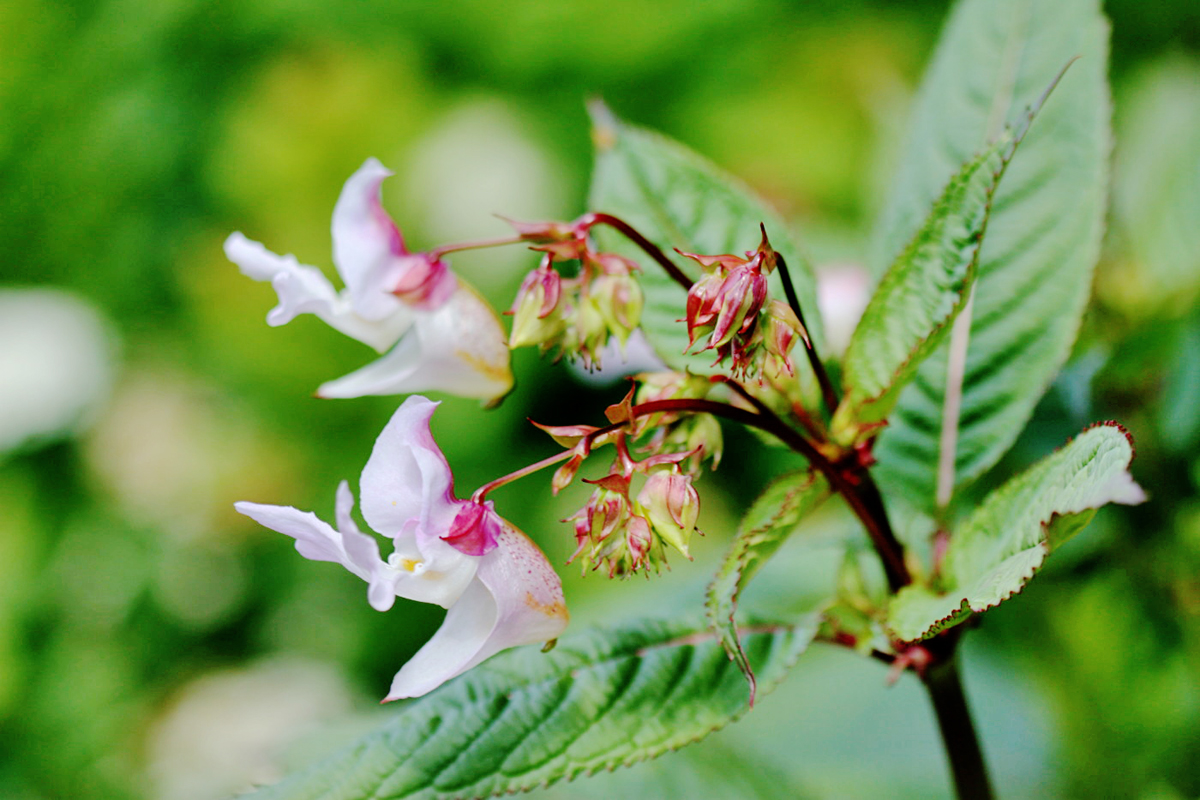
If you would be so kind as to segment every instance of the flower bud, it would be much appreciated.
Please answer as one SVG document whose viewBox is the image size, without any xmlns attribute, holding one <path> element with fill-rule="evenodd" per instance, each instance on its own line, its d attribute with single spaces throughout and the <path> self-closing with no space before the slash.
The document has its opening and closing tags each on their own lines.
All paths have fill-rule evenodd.
<svg viewBox="0 0 1200 800">
<path fill-rule="evenodd" d="M 609 275 L 605 274 L 596 278 L 590 285 L 589 292 L 606 324 L 609 332 L 617 337 L 622 346 L 640 323 L 644 302 L 643 292 L 638 281 L 629 275 Z"/>
<path fill-rule="evenodd" d="M 635 572 L 647 565 L 654 539 L 649 521 L 642 515 L 633 515 L 630 519 L 626 528 L 625 543 L 627 550 L 627 558 L 618 560 L 610 563 L 610 575 L 614 572 L 622 574 L 629 572 Z"/>
<path fill-rule="evenodd" d="M 690 417 L 684 448 L 689 451 L 694 451 L 710 459 L 710 468 L 715 470 L 720 463 L 723 453 L 723 436 L 721 427 L 716 417 L 710 414 L 695 414 Z"/>
<path fill-rule="evenodd" d="M 691 558 L 688 549 L 691 534 L 695 529 L 699 511 L 699 498 L 692 484 L 690 477 L 674 471 L 660 471 L 649 476 L 637 499 L 637 509 L 644 512 L 655 534 L 686 557 Z"/>
<path fill-rule="evenodd" d="M 763 344 L 768 354 L 774 357 L 789 376 L 794 375 L 794 366 L 789 353 L 798 339 L 807 339 L 807 333 L 795 313 L 787 303 L 777 300 L 773 300 L 766 305 L 763 326 Z"/>
<path fill-rule="evenodd" d="M 608 340 L 608 326 L 593 298 L 584 296 L 570 316 L 571 324 L 563 336 L 562 345 L 565 352 L 583 357 L 586 365 L 597 362 L 598 355 Z"/>
<path fill-rule="evenodd" d="M 766 301 L 768 289 L 767 277 L 759 270 L 755 261 L 733 269 L 721 285 L 713 302 L 719 309 L 706 349 L 720 347 L 731 342 L 737 335 L 745 345 L 753 335 L 758 315 Z"/>
<path fill-rule="evenodd" d="M 565 326 L 561 313 L 558 307 L 561 294 L 561 276 L 546 261 L 526 276 L 519 290 L 512 309 L 514 317 L 509 343 L 510 348 L 537 345 L 549 345 L 561 334 Z"/>
</svg>

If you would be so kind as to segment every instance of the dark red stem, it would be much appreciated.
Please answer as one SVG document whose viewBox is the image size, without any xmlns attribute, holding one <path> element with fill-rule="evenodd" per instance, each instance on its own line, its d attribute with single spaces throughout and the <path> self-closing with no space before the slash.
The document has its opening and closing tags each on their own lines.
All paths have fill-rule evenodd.
<svg viewBox="0 0 1200 800">
<path fill-rule="evenodd" d="M 676 281 L 685 291 L 692 287 L 693 281 L 656 245 L 627 223 L 615 216 L 603 213 L 591 213 L 584 218 L 583 223 L 586 228 L 601 224 L 606 225 L 618 231 L 644 251 L 662 267 L 672 279 Z"/>
<path fill-rule="evenodd" d="M 903 549 L 892 530 L 878 490 L 868 473 L 862 469 L 852 469 L 833 463 L 810 442 L 785 423 L 759 400 L 751 399 L 759 414 L 724 403 L 703 399 L 673 399 L 646 402 L 632 407 L 633 417 L 662 412 L 708 413 L 762 430 L 775 436 L 797 453 L 803 456 L 826 477 L 833 489 L 842 495 L 863 524 L 881 558 L 890 588 L 893 593 L 912 582 L 903 557 Z M 621 425 L 595 431 L 591 436 L 597 436 Z"/>
<path fill-rule="evenodd" d="M 819 383 L 823 401 L 831 417 L 839 402 L 836 391 L 815 348 L 804 319 L 803 312 L 790 277 L 783 255 L 776 251 L 776 261 L 788 303 L 803 327 L 805 332 L 803 342 L 808 360 Z"/>
</svg>

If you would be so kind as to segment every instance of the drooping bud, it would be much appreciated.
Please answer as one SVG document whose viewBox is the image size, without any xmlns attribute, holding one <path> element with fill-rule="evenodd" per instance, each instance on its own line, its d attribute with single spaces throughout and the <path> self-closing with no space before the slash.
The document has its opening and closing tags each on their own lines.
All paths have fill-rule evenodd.
<svg viewBox="0 0 1200 800">
<path fill-rule="evenodd" d="M 573 323 L 563 336 L 563 347 L 565 351 L 577 354 L 583 358 L 586 365 L 599 364 L 599 354 L 607 342 L 608 334 L 608 327 L 605 319 L 594 299 L 590 296 L 583 296 L 574 311 L 572 318 Z"/>
<path fill-rule="evenodd" d="M 582 554 L 584 570 L 597 568 L 604 559 L 605 551 L 611 549 L 605 542 L 615 533 L 626 525 L 632 512 L 626 492 L 598 485 L 586 505 L 564 521 L 574 521 L 577 549 L 567 562 L 571 563 Z"/>
<path fill-rule="evenodd" d="M 773 300 L 766 305 L 763 323 L 763 344 L 766 352 L 775 358 L 784 371 L 790 376 L 795 375 L 795 368 L 790 356 L 790 352 L 797 340 L 807 340 L 807 333 L 792 308 L 785 301 Z"/>
<path fill-rule="evenodd" d="M 640 325 L 644 302 L 644 297 L 640 284 L 630 275 L 611 275 L 606 274 L 598 277 L 590 284 L 589 292 L 606 324 L 609 333 L 616 336 L 623 346 L 633 331 Z"/>
<path fill-rule="evenodd" d="M 727 344 L 737 335 L 745 345 L 753 330 L 767 297 L 768 288 L 766 275 L 762 273 L 754 261 L 734 268 L 721 285 L 714 300 L 714 304 L 718 310 L 711 334 L 706 349 L 717 349 Z"/>
<path fill-rule="evenodd" d="M 691 416 L 690 423 L 685 430 L 684 448 L 698 455 L 692 459 L 690 470 L 698 473 L 700 456 L 710 459 L 710 468 L 716 470 L 723 456 L 723 436 L 721 427 L 716 417 L 710 414 L 696 414 Z"/>
<path fill-rule="evenodd" d="M 509 348 L 537 345 L 549 346 L 562 334 L 565 325 L 559 305 L 562 288 L 562 278 L 551 265 L 550 258 L 545 258 L 540 266 L 529 273 L 523 281 L 510 312 L 514 317 L 509 343 Z"/>
<path fill-rule="evenodd" d="M 626 559 L 619 559 L 615 561 L 610 561 L 610 578 L 614 573 L 621 574 L 635 572 L 648 565 L 651 552 L 655 542 L 651 527 L 650 521 L 643 516 L 634 514 L 630 519 L 626 529 L 625 542 L 627 552 Z"/>
<path fill-rule="evenodd" d="M 778 256 L 771 247 L 763 227 L 763 236 L 759 247 L 742 257 L 731 255 L 704 255 L 678 252 L 702 265 L 707 274 L 689 289 L 686 310 L 690 349 L 701 338 L 707 336 L 707 340 L 701 350 L 714 349 L 718 352 L 717 364 L 732 356 L 734 373 L 749 372 L 750 359 L 760 336 L 759 317 L 768 299 L 768 276 L 777 266 Z"/>
<path fill-rule="evenodd" d="M 482 556 L 497 547 L 502 528 L 502 522 L 494 510 L 494 504 L 490 501 L 479 502 L 463 502 L 455 517 L 447 534 L 441 538 L 456 549 L 467 555 Z"/>
<path fill-rule="evenodd" d="M 669 471 L 664 470 L 650 474 L 638 495 L 635 507 L 647 517 L 655 534 L 668 544 L 690 559 L 688 548 L 691 536 L 695 528 L 699 510 L 699 498 L 690 477 L 673 470 Z"/>
</svg>

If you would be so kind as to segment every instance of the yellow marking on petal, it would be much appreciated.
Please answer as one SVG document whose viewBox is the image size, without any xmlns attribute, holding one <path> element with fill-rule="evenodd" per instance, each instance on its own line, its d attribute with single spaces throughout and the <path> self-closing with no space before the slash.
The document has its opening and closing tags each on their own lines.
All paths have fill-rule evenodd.
<svg viewBox="0 0 1200 800">
<path fill-rule="evenodd" d="M 398 565 L 402 569 L 410 573 L 415 571 L 417 567 L 421 565 L 422 561 L 406 558 L 401 558 Z"/>
<path fill-rule="evenodd" d="M 569 615 L 564 603 L 561 601 L 556 601 L 550 604 L 543 603 L 536 598 L 531 592 L 527 592 L 525 598 L 525 602 L 527 606 L 550 617 L 560 617 L 566 619 Z"/>
<path fill-rule="evenodd" d="M 510 384 L 512 380 L 511 370 L 507 362 L 500 364 L 489 362 L 486 357 L 480 357 L 471 352 L 459 349 L 455 351 L 456 356 L 468 364 L 476 371 L 499 383 Z"/>
</svg>

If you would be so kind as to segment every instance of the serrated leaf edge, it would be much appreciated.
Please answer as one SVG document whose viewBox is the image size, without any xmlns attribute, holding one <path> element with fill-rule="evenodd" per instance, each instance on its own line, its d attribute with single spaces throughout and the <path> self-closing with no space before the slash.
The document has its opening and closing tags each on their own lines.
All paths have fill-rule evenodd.
<svg viewBox="0 0 1200 800">
<path fill-rule="evenodd" d="M 981 614 L 1020 594 L 1041 568 L 1050 552 L 1049 530 L 1058 519 L 1098 510 L 1102 505 L 1074 512 L 1062 513 L 1054 510 L 1048 519 L 1039 521 L 1043 534 L 1042 540 L 1034 547 L 1043 550 L 1042 558 L 1021 580 L 1021 584 L 1015 589 L 994 602 L 986 603 L 975 609 L 966 597 L 961 598 L 959 607 L 948 615 L 930 624 L 920 636 L 910 639 L 898 636 L 890 625 L 885 625 L 885 630 L 900 643 L 912 643 L 927 639 L 963 621 L 971 614 Z M 1079 433 L 1052 451 L 1046 458 L 1064 450 L 1079 437 L 1096 428 L 1115 428 L 1126 440 L 1130 447 L 1130 457 L 1124 468 L 1127 474 L 1137 454 L 1135 441 L 1127 428 L 1116 420 L 1105 420 L 1090 424 Z M 1013 554 L 1010 558 L 1034 548 L 1028 548 Z M 945 592 L 941 597 L 951 596 L 955 592 Z"/>
<path fill-rule="evenodd" d="M 735 620 L 738 600 L 743 589 L 742 576 L 749 563 L 750 549 L 756 544 L 753 540 L 755 536 L 770 531 L 783 516 L 790 511 L 790 503 L 812 488 L 819 476 L 814 469 L 808 469 L 807 480 L 789 490 L 775 512 L 766 522 L 736 536 L 728 553 L 722 563 L 734 562 L 733 582 L 734 590 L 728 599 L 730 609 L 727 620 L 718 619 L 723 598 L 717 595 L 720 569 L 707 589 L 706 614 L 712 630 L 717 636 L 730 659 L 735 662 L 749 684 L 749 707 L 753 706 L 757 691 L 757 681 L 741 643 Z M 772 485 L 798 473 L 792 472 L 778 478 Z M 795 532 L 795 528 L 783 538 L 788 538 Z M 771 489 L 769 485 L 764 494 Z"/>
</svg>

